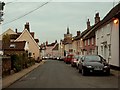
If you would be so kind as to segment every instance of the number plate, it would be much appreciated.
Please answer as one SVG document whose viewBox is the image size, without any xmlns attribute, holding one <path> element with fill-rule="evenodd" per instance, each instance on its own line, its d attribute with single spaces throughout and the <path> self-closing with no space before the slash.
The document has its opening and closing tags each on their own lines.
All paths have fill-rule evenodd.
<svg viewBox="0 0 120 90">
<path fill-rule="evenodd" d="M 94 68 L 94 70 L 102 70 L 102 68 L 96 67 L 98 68 Z"/>
</svg>

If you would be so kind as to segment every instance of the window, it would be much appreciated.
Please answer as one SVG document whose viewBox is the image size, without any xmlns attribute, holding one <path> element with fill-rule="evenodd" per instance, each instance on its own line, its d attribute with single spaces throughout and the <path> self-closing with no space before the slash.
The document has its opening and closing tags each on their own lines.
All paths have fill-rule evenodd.
<svg viewBox="0 0 120 90">
<path fill-rule="evenodd" d="M 90 39 L 88 39 L 88 45 L 90 45 Z"/>
<path fill-rule="evenodd" d="M 94 43 L 94 38 L 92 38 L 92 46 Z"/>
<path fill-rule="evenodd" d="M 15 44 L 10 44 L 10 48 L 15 48 Z"/>
<path fill-rule="evenodd" d="M 110 31 L 112 26 L 109 24 L 108 23 L 106 32 L 107 36 L 110 35 Z"/>
<path fill-rule="evenodd" d="M 101 53 L 103 56 L 103 46 L 101 46 Z"/>
<path fill-rule="evenodd" d="M 101 32 L 101 38 L 103 38 L 104 33 L 104 29 L 102 27 Z"/>
<path fill-rule="evenodd" d="M 85 41 L 85 47 L 86 45 L 86 39 Z"/>
<path fill-rule="evenodd" d="M 109 56 L 111 56 L 111 44 L 108 45 L 109 52 Z"/>
</svg>

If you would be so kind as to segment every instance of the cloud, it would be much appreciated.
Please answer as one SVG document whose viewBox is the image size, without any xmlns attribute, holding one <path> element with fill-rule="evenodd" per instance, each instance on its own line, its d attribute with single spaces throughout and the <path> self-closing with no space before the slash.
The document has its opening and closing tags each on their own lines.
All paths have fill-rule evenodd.
<svg viewBox="0 0 120 90">
<path fill-rule="evenodd" d="M 99 11 L 101 19 L 103 18 L 112 7 L 112 3 L 86 3 L 80 2 L 82 3 L 71 2 L 67 3 L 63 2 L 51 2 L 53 3 L 49 3 L 43 7 L 26 16 L 11 23 L 4 25 L 3 28 L 4 31 L 9 28 L 12 27 L 12 29 L 18 28 L 19 31 L 21 31 L 24 29 L 24 25 L 26 22 L 30 22 L 31 30 L 35 32 L 36 36 L 40 39 L 41 42 L 48 40 L 51 42 L 55 40 L 56 39 L 58 40 L 64 37 L 64 33 L 66 33 L 66 27 L 69 26 L 70 28 L 70 32 L 74 35 L 76 35 L 76 31 L 78 30 L 82 31 L 86 29 L 86 24 L 87 18 L 90 18 L 91 24 L 92 26 L 94 23 L 94 16 L 96 11 Z M 25 14 L 25 13 L 30 11 L 42 4 L 41 2 L 37 3 L 35 2 L 30 2 L 32 3 L 25 2 L 27 3 L 16 3 L 10 4 L 7 6 L 6 4 L 4 19 L 6 20 L 3 22 L 6 22 L 18 17 Z"/>
</svg>

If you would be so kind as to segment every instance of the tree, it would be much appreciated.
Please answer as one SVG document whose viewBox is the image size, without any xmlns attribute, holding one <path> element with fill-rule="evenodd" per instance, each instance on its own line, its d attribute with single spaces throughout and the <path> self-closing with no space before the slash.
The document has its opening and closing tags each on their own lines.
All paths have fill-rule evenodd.
<svg viewBox="0 0 120 90">
<path fill-rule="evenodd" d="M 11 45 L 10 44 L 10 35 L 6 34 L 7 35 L 3 35 L 2 39 L 2 43 L 3 49 L 7 46 Z"/>
</svg>

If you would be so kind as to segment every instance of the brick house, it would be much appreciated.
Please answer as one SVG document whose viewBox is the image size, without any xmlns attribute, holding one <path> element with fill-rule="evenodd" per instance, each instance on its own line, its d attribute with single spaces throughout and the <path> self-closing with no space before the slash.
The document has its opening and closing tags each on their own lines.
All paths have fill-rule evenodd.
<svg viewBox="0 0 120 90">
<path fill-rule="evenodd" d="M 64 50 L 66 54 L 73 53 L 72 42 L 72 34 L 70 34 L 69 29 L 67 26 L 67 32 L 68 33 L 64 34 L 64 38 L 63 42 L 64 46 Z"/>
<path fill-rule="evenodd" d="M 46 42 L 44 54 L 44 56 L 51 57 L 52 57 L 57 54 L 59 50 L 58 51 L 58 46 L 57 39 L 56 41 L 50 44 L 49 45 L 47 40 Z"/>
<path fill-rule="evenodd" d="M 120 68 L 119 53 L 119 39 L 120 33 L 119 35 L 120 31 L 119 33 L 120 28 L 119 30 L 120 25 L 119 20 L 120 22 L 120 3 L 118 4 L 108 12 L 108 14 L 100 21 L 94 25 L 93 29 L 86 34 L 84 38 L 86 39 L 88 37 L 93 35 L 91 34 L 95 34 L 95 43 L 96 49 L 95 47 L 96 53 L 97 54 L 98 54 L 104 57 L 107 61 L 108 62 L 109 62 L 111 66 L 116 68 Z"/>
<path fill-rule="evenodd" d="M 16 28 L 15 32 L 11 29 L 9 29 L 6 31 L 1 35 L 0 36 L 1 37 L 4 35 L 8 34 L 10 37 L 10 41 L 13 42 L 17 42 L 26 41 L 26 43 L 27 43 L 29 48 L 28 53 L 31 53 L 31 55 L 36 61 L 40 56 L 40 52 L 38 42 L 39 44 L 39 40 L 37 39 L 35 39 L 34 35 L 35 33 L 30 31 L 30 26 L 28 22 L 27 22 L 24 27 L 24 30 L 22 32 L 18 32 Z"/>
<path fill-rule="evenodd" d="M 56 43 L 52 50 L 52 53 L 53 57 L 57 57 L 60 56 L 59 47 L 59 45 L 60 44 Z"/>
<path fill-rule="evenodd" d="M 96 25 L 96 24 L 100 22 L 100 18 L 99 13 L 96 13 L 95 16 L 95 24 L 92 26 L 90 26 L 90 22 L 88 18 L 87 25 L 87 30 L 88 30 L 86 34 L 84 35 L 82 39 L 83 39 L 84 51 L 85 49 L 84 54 L 87 55 L 96 54 L 95 50 L 96 46 L 96 42 L 95 39 L 96 41 L 95 36 L 95 32 L 90 33 L 90 31 L 94 30 L 94 29 Z"/>
<path fill-rule="evenodd" d="M 4 45 L 3 48 L 4 54 L 9 56 L 13 54 L 22 54 L 28 50 L 28 48 L 29 50 L 28 45 L 26 41 L 21 41 L 17 42 L 18 41 L 14 42 L 11 42 L 10 45 Z"/>
<path fill-rule="evenodd" d="M 73 37 L 72 42 L 73 53 L 76 55 L 80 54 L 80 40 L 77 38 L 80 37 L 81 32 L 79 31 L 77 31 L 77 35 Z"/>
</svg>

